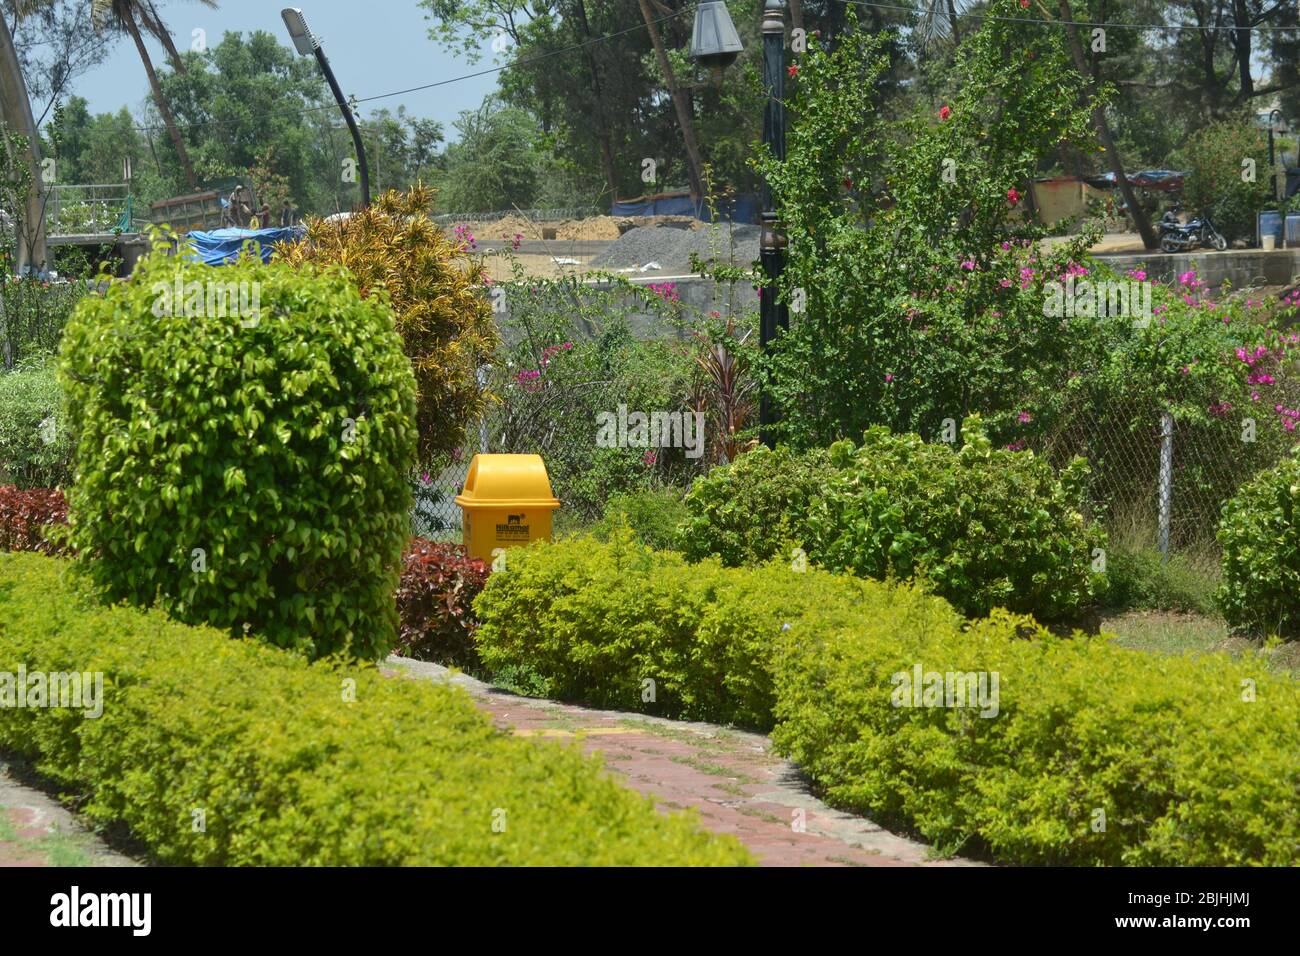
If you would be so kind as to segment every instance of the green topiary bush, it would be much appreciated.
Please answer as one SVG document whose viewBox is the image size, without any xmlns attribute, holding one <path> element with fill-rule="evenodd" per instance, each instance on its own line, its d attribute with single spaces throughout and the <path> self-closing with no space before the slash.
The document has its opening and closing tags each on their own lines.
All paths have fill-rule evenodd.
<svg viewBox="0 0 1300 956">
<path fill-rule="evenodd" d="M 0 484 L 13 484 L 20 488 L 59 487 L 70 483 L 72 447 L 68 429 L 62 418 L 62 396 L 52 363 L 40 362 L 7 372 L 0 372 Z"/>
<path fill-rule="evenodd" d="M 25 662 L 29 671 L 103 673 L 99 718 L 83 717 L 84 708 L 0 707 L 0 750 L 25 757 L 57 787 L 84 798 L 79 810 L 97 825 L 124 825 L 162 865 L 291 866 L 740 865 L 751 859 L 733 837 L 702 834 L 686 814 L 661 815 L 650 800 L 615 782 L 575 748 L 513 737 L 496 729 L 465 693 L 448 685 L 384 675 L 372 665 L 332 666 L 208 629 L 175 623 L 158 611 L 99 607 L 79 592 L 67 562 L 35 555 L 0 555 L 0 662 Z"/>
<path fill-rule="evenodd" d="M 797 458 L 786 452 L 754 452 L 698 481 L 687 499 L 689 515 L 679 534 L 686 555 L 718 554 L 728 564 L 766 560 L 791 541 L 802 546 L 809 561 L 877 579 L 920 579 L 966 615 L 981 615 L 998 606 L 1050 620 L 1072 617 L 1093 602 L 1105 579 L 1093 571 L 1094 549 L 1105 545 L 1101 531 L 1087 526 L 1077 508 L 1078 482 L 1085 466 L 1077 460 L 1059 479 L 1048 464 L 1031 453 L 992 449 L 975 415 L 963 425 L 963 448 L 924 443 L 917 435 L 895 435 L 879 425 L 868 430 L 860 446 L 845 440 L 824 451 Z"/>
<path fill-rule="evenodd" d="M 217 269 L 154 254 L 139 265 L 131 282 L 114 284 L 102 298 L 85 299 L 64 333 L 60 371 L 76 433 L 77 482 L 69 494 L 72 542 L 109 598 L 146 606 L 157 601 L 177 619 L 245 634 L 316 656 L 339 653 L 377 659 L 393 644 L 397 624 L 394 600 L 399 559 L 407 539 L 410 493 L 405 477 L 415 458 L 414 381 L 389 309 L 379 297 L 363 300 L 346 274 L 247 261 Z M 216 307 L 212 282 L 239 289 L 239 316 Z"/>
<path fill-rule="evenodd" d="M 1223 550 L 1223 583 L 1217 595 L 1219 605 L 1230 626 L 1291 638 L 1300 637 L 1300 451 L 1270 469 L 1260 473 L 1225 504 L 1217 538 Z"/>
<path fill-rule="evenodd" d="M 733 722 L 772 730 L 775 747 L 793 759 L 831 803 L 915 830 L 944 850 L 974 852 L 1012 863 L 1099 865 L 1280 865 L 1294 863 L 1300 838 L 1300 690 L 1254 654 L 1236 662 L 1225 655 L 1154 656 L 1113 646 L 1109 635 L 1057 638 L 1029 619 L 1000 611 L 986 619 L 964 622 L 947 603 L 916 588 L 815 571 L 797 573 L 787 564 L 725 569 L 711 559 L 690 566 L 675 555 L 649 553 L 624 538 L 604 544 L 582 539 L 512 550 L 508 572 L 493 574 L 477 602 L 480 655 L 497 671 L 514 666 L 560 697 L 651 713 Z M 965 705 L 899 692 L 919 665 L 927 683 L 934 674 L 985 680 L 985 694 Z"/>
</svg>

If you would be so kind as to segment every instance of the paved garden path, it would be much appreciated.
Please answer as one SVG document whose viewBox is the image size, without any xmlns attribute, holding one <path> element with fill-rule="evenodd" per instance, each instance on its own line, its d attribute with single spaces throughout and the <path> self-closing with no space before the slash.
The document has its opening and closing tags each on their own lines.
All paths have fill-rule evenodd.
<svg viewBox="0 0 1300 956">
<path fill-rule="evenodd" d="M 389 657 L 388 665 L 423 678 L 452 683 L 466 689 L 499 726 L 521 736 L 567 740 L 604 757 L 605 766 L 632 788 L 652 796 L 662 809 L 697 809 L 702 827 L 714 832 L 734 834 L 763 865 L 963 866 L 976 864 L 963 859 L 933 860 L 926 845 L 889 833 L 864 818 L 831 809 L 812 795 L 794 766 L 774 753 L 767 736 L 708 724 L 670 720 L 626 712 L 596 710 L 517 696 L 434 664 Z"/>
<path fill-rule="evenodd" d="M 0 756 L 0 867 L 87 866 L 136 866 L 135 861 L 112 850 L 51 796 L 18 780 L 5 760 Z"/>
</svg>

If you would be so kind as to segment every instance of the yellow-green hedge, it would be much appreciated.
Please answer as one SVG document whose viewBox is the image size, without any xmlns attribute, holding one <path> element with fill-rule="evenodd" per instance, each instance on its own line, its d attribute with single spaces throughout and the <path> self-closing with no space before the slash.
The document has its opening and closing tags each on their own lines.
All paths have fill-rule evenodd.
<svg viewBox="0 0 1300 956">
<path fill-rule="evenodd" d="M 475 638 L 487 666 L 528 668 L 558 695 L 677 716 L 724 719 L 772 730 L 775 747 L 795 760 L 831 803 L 910 827 L 943 849 L 985 852 L 1008 863 L 1186 865 L 1290 864 L 1300 862 L 1300 689 L 1253 657 L 1236 662 L 1223 655 L 1164 657 L 1115 647 L 1106 637 L 1055 638 L 1028 618 L 1003 613 L 966 623 L 944 602 L 912 588 L 778 565 L 725 569 L 712 559 L 688 566 L 679 556 L 646 551 L 621 538 L 608 543 L 579 539 L 512 550 L 506 572 L 494 573 L 475 605 L 482 621 Z M 997 716 L 952 707 L 894 706 L 895 676 L 919 665 L 925 672 L 998 674 Z M 655 701 L 644 701 L 644 680 L 655 680 Z"/>
<path fill-rule="evenodd" d="M 62 791 L 83 799 L 82 811 L 95 822 L 124 824 L 163 863 L 215 865 L 721 865 L 748 863 L 749 857 L 735 840 L 705 835 L 685 815 L 661 816 L 649 800 L 606 778 L 597 762 L 561 745 L 516 739 L 497 731 L 464 693 L 454 688 L 381 675 L 373 666 L 314 664 L 287 652 L 171 621 L 159 611 L 99 607 L 80 593 L 69 564 L 32 554 L 0 554 L 0 671 L 103 672 L 104 712 L 97 720 L 71 709 L 0 708 L 0 749 L 26 757 Z M 355 680 L 355 702 L 345 702 L 350 682 Z"/>
</svg>

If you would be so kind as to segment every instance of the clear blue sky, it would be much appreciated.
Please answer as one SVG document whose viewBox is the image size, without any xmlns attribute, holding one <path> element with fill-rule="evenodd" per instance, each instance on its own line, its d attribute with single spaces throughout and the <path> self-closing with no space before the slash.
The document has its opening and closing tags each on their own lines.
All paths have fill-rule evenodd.
<svg viewBox="0 0 1300 956">
<path fill-rule="evenodd" d="M 485 58 L 473 66 L 447 52 L 427 36 L 430 22 L 414 0 L 296 0 L 314 33 L 320 38 L 345 95 L 362 98 L 452 78 L 494 66 L 489 37 L 485 41 Z M 193 29 L 203 28 L 209 46 L 217 44 L 226 31 L 266 30 L 286 45 L 290 44 L 279 10 L 292 4 L 272 0 L 221 0 L 216 11 L 196 2 L 175 0 L 157 5 L 180 50 L 190 49 Z M 148 97 L 147 79 L 132 41 L 124 35 L 101 66 L 78 78 L 71 92 L 86 98 L 93 113 L 115 112 L 125 105 L 138 116 L 141 103 Z M 394 112 L 403 103 L 410 113 L 441 121 L 448 136 L 452 136 L 451 121 L 463 110 L 475 108 L 496 85 L 495 73 L 447 85 L 361 104 L 362 115 L 383 106 Z M 166 62 L 159 43 L 145 39 L 156 66 Z"/>
</svg>

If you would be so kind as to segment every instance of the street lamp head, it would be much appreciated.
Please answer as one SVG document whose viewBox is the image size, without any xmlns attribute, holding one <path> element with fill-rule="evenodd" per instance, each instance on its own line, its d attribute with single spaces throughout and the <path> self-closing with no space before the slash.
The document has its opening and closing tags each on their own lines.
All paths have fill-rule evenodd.
<svg viewBox="0 0 1300 956">
<path fill-rule="evenodd" d="M 690 54 L 697 62 L 711 70 L 716 78 L 720 76 L 723 69 L 734 61 L 744 48 L 728 12 L 725 2 L 721 0 L 703 0 L 697 6 L 690 49 Z"/>
<path fill-rule="evenodd" d="M 300 8 L 282 8 L 281 15 L 299 55 L 309 56 L 314 55 L 320 44 L 308 26 Z"/>
</svg>

